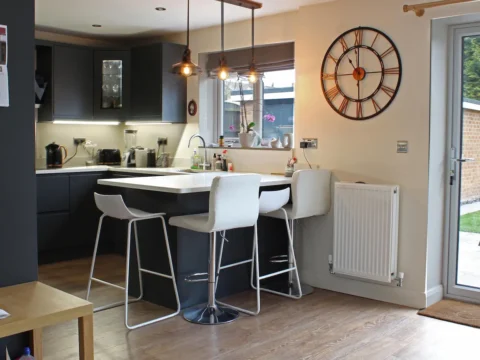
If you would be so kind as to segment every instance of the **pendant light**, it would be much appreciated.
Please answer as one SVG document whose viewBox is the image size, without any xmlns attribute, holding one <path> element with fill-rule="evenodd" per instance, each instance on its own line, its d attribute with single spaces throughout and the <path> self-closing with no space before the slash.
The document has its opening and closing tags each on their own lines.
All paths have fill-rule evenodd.
<svg viewBox="0 0 480 360">
<path fill-rule="evenodd" d="M 191 51 L 189 47 L 190 35 L 190 0 L 187 0 L 187 45 L 182 57 L 182 61 L 173 65 L 172 68 L 172 73 L 187 77 L 201 73 L 201 68 L 197 65 L 191 61 Z"/>
<path fill-rule="evenodd" d="M 261 76 L 261 74 L 257 71 L 255 63 L 255 12 L 254 14 L 255 9 L 253 7 L 252 9 L 252 23 L 251 21 L 252 27 L 252 60 L 251 62 L 249 71 L 245 74 L 248 78 L 249 82 L 253 84 L 256 83 Z"/>
<path fill-rule="evenodd" d="M 230 73 L 230 69 L 227 65 L 227 63 L 224 51 L 224 0 L 221 0 L 221 54 L 220 63 L 218 68 L 215 71 L 219 79 L 223 81 L 229 78 Z"/>
</svg>

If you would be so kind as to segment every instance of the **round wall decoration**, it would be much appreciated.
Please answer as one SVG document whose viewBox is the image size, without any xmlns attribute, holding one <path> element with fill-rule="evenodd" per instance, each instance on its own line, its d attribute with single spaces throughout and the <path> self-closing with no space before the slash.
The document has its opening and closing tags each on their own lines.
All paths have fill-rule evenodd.
<svg viewBox="0 0 480 360">
<path fill-rule="evenodd" d="M 365 120 L 370 119 L 380 114 L 388 108 L 395 98 L 399 90 L 402 76 L 402 66 L 399 52 L 395 44 L 385 33 L 370 27 L 359 27 L 347 31 L 339 36 L 333 43 L 328 50 L 323 61 L 321 75 L 322 89 L 325 97 L 330 106 L 339 114 L 346 118 L 354 120 Z"/>
<path fill-rule="evenodd" d="M 194 101 L 196 100 L 191 100 L 188 105 L 188 112 L 190 116 L 195 116 L 197 113 L 197 108 L 198 110 L 197 103 Z"/>
</svg>

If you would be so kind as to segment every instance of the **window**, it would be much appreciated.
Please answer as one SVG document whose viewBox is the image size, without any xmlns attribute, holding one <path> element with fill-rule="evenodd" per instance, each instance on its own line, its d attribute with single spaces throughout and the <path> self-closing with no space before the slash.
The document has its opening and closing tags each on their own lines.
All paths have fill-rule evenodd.
<svg viewBox="0 0 480 360">
<path fill-rule="evenodd" d="M 220 92 L 220 100 L 223 105 L 220 109 L 219 124 L 219 133 L 225 135 L 225 143 L 238 143 L 238 133 L 243 132 L 241 119 L 243 114 L 247 123 L 255 123 L 254 129 L 262 139 L 262 146 L 268 146 L 271 139 L 278 138 L 283 139 L 284 134 L 293 133 L 294 127 L 294 104 L 295 82 L 295 69 L 271 71 L 265 72 L 262 80 L 253 85 L 245 78 L 240 77 L 236 74 L 232 74 L 229 79 L 223 82 L 223 88 Z"/>
</svg>

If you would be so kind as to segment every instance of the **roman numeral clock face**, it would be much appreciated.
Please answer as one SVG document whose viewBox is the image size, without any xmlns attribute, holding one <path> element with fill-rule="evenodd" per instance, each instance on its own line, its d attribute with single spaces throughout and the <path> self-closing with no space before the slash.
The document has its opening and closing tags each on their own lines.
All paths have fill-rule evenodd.
<svg viewBox="0 0 480 360">
<path fill-rule="evenodd" d="M 400 86 L 402 74 L 402 68 L 400 55 L 395 45 L 386 34 L 376 29 L 365 27 L 360 27 L 348 31 L 338 37 L 328 50 L 323 61 L 321 79 L 323 92 L 328 103 L 339 114 L 349 119 L 356 120 L 365 120 L 370 119 L 378 115 L 388 108 L 396 96 Z"/>
</svg>

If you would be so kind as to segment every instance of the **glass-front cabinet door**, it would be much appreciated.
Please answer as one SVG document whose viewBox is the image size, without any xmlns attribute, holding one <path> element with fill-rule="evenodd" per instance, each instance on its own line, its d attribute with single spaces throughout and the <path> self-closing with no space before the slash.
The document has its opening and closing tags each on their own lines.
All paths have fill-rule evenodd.
<svg viewBox="0 0 480 360">
<path fill-rule="evenodd" d="M 94 56 L 95 65 L 94 68 L 95 73 L 94 92 L 94 119 L 99 120 L 111 119 L 118 120 L 124 120 L 128 117 L 128 113 L 130 108 L 130 52 L 121 50 L 96 50 Z"/>
</svg>

